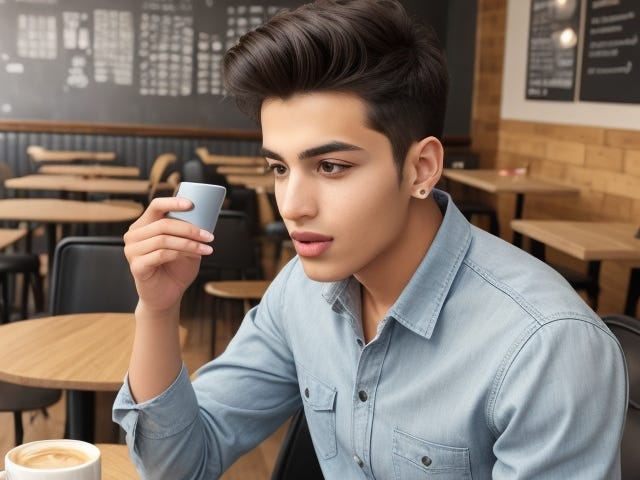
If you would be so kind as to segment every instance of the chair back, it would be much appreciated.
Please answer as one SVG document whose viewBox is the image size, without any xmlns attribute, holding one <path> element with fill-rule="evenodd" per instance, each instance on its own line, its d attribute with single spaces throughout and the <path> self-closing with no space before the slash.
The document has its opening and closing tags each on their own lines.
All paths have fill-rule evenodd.
<svg viewBox="0 0 640 480">
<path fill-rule="evenodd" d="M 626 315 L 607 315 L 602 317 L 604 321 L 621 344 L 627 364 L 629 379 L 629 402 L 621 448 L 622 479 L 640 479 L 640 456 L 637 451 L 640 444 L 640 320 Z"/>
<path fill-rule="evenodd" d="M 284 439 L 273 470 L 271 480 L 323 480 L 324 478 L 313 445 L 304 413 L 304 409 L 300 409 L 292 418 L 289 428 Z"/>
<path fill-rule="evenodd" d="M 151 167 L 148 178 L 151 185 L 154 185 L 162 181 L 163 178 L 168 172 L 169 167 L 177 162 L 177 158 L 175 154 L 171 153 L 165 153 L 158 156 L 154 161 Z"/>
<path fill-rule="evenodd" d="M 213 249 L 213 254 L 202 258 L 200 273 L 201 278 L 220 280 L 260 279 L 260 265 L 257 245 L 252 233 L 251 224 L 245 213 L 231 210 L 221 210 L 214 232 Z"/>
<path fill-rule="evenodd" d="M 51 275 L 50 310 L 51 315 L 78 313 L 103 312 L 134 312 L 138 299 L 134 281 L 124 254 L 124 243 L 122 237 L 89 237 L 67 237 L 61 240 L 56 247 Z"/>
<path fill-rule="evenodd" d="M 196 158 L 186 161 L 182 166 L 182 175 L 183 181 L 201 183 L 206 183 L 206 177 L 205 170 L 203 162 L 200 159 Z"/>
</svg>

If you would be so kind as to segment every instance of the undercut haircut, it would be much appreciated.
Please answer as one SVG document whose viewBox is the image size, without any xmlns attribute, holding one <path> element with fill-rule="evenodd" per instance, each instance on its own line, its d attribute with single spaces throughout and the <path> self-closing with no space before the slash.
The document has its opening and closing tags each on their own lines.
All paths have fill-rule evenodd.
<svg viewBox="0 0 640 480">
<path fill-rule="evenodd" d="M 411 18 L 397 0 L 318 0 L 295 9 L 280 11 L 266 23 L 244 35 L 237 45 L 228 50 L 223 60 L 223 77 L 226 89 L 241 110 L 259 124 L 262 102 L 268 98 L 287 99 L 297 94 L 320 92 L 338 92 L 356 95 L 366 104 L 368 127 L 385 135 L 390 141 L 397 170 L 401 174 L 405 157 L 412 143 L 429 136 L 442 137 L 448 90 L 448 75 L 445 57 L 433 28 Z"/>
</svg>

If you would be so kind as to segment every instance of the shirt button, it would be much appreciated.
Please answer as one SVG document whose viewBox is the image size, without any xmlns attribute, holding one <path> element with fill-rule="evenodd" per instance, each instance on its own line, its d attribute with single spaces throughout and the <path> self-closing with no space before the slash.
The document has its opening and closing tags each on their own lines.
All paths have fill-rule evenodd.
<svg viewBox="0 0 640 480">
<path fill-rule="evenodd" d="M 354 455 L 353 458 L 354 462 L 361 468 L 364 466 L 364 462 L 362 460 L 358 455 Z"/>
<path fill-rule="evenodd" d="M 309 398 L 310 392 L 309 394 L 309 389 L 307 388 L 305 388 L 304 393 L 305 397 L 308 398 Z"/>
<path fill-rule="evenodd" d="M 362 402 L 366 402 L 368 398 L 366 391 L 362 390 L 358 392 L 358 396 L 359 398 Z"/>
<path fill-rule="evenodd" d="M 427 456 L 423 456 L 421 460 L 422 464 L 428 467 L 429 466 L 433 463 L 432 462 L 431 458 Z"/>
<path fill-rule="evenodd" d="M 358 346 L 362 348 L 364 344 L 362 340 L 359 338 L 358 337 L 357 342 Z"/>
</svg>

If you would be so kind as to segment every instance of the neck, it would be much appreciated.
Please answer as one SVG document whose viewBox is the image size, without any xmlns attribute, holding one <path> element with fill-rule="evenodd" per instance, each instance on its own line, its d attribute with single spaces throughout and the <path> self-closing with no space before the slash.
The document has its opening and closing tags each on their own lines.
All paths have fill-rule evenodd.
<svg viewBox="0 0 640 480">
<path fill-rule="evenodd" d="M 405 229 L 396 236 L 397 240 L 379 260 L 354 276 L 362 284 L 362 304 L 363 326 L 367 338 L 367 330 L 375 332 L 378 324 L 402 292 L 430 247 L 442 221 L 442 214 L 434 199 L 430 197 L 425 200 L 412 199 L 410 205 Z"/>
</svg>

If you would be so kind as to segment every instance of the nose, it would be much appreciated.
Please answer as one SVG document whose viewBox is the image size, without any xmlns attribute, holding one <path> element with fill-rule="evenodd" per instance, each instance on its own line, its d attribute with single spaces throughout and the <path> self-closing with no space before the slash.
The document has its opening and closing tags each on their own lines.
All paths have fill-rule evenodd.
<svg viewBox="0 0 640 480">
<path fill-rule="evenodd" d="M 297 221 L 301 219 L 314 217 L 317 213 L 317 205 L 315 197 L 315 190 L 304 174 L 294 174 L 292 171 L 284 181 L 276 182 L 275 191 L 279 210 L 283 219 L 293 221 Z"/>
</svg>

